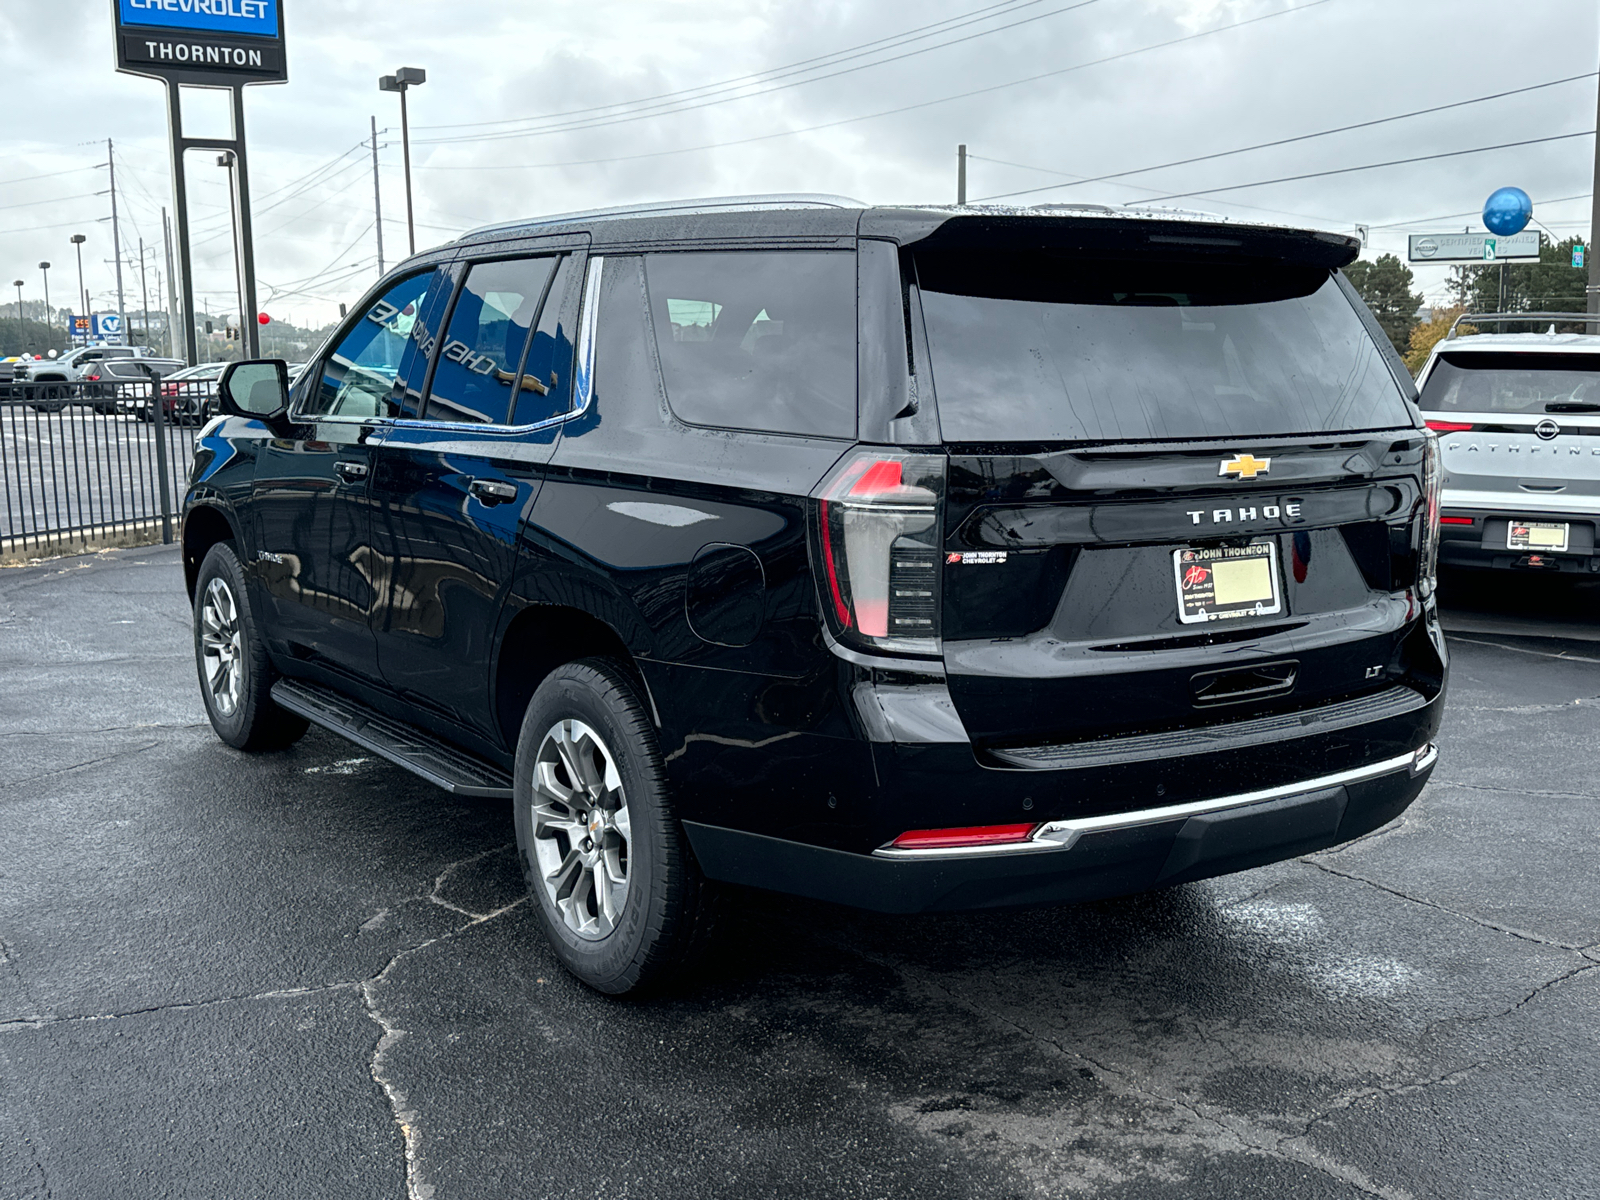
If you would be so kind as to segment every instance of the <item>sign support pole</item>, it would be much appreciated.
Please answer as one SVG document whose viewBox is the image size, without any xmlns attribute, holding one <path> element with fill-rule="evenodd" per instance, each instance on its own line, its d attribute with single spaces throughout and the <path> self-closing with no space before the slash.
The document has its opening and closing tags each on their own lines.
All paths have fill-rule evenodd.
<svg viewBox="0 0 1600 1200">
<path fill-rule="evenodd" d="M 180 318 L 183 334 L 183 355 L 189 367 L 197 365 L 198 359 L 194 323 L 194 301 L 184 154 L 186 146 L 182 131 L 180 86 L 176 79 L 167 79 L 169 132 L 174 198 L 174 216 L 178 256 Z"/>
<path fill-rule="evenodd" d="M 235 144 L 232 169 L 236 176 L 235 200 L 236 204 L 238 241 L 236 248 L 239 260 L 244 310 L 241 314 L 247 358 L 259 358 L 259 331 L 251 217 L 250 212 L 243 99 L 244 89 L 240 83 L 232 88 L 232 131 Z"/>
</svg>

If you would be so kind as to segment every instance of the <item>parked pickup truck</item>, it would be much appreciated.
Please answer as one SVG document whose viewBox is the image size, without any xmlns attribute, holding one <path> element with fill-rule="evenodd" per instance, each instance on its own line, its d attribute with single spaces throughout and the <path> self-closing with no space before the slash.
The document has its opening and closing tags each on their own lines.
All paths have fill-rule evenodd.
<svg viewBox="0 0 1600 1200">
<path fill-rule="evenodd" d="M 91 404 L 97 412 L 111 414 L 117 411 L 117 385 L 159 379 L 184 367 L 182 360 L 155 356 L 145 347 L 114 345 L 92 345 L 71 350 L 52 361 L 41 361 L 19 367 L 17 382 L 29 384 L 20 398 L 30 401 L 37 411 L 58 412 L 71 403 Z M 73 384 L 105 384 L 97 387 L 74 387 Z"/>
</svg>

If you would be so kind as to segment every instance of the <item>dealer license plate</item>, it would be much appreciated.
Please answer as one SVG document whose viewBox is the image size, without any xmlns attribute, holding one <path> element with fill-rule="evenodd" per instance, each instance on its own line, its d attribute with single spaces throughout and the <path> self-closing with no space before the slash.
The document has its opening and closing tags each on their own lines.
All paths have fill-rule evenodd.
<svg viewBox="0 0 1600 1200">
<path fill-rule="evenodd" d="M 1511 520 L 1508 529 L 1507 548 L 1514 550 L 1549 551 L 1566 551 L 1568 546 L 1569 527 L 1567 523 L 1540 522 L 1517 520 Z"/>
<path fill-rule="evenodd" d="M 1185 548 L 1173 552 L 1179 619 L 1187 624 L 1280 613 L 1282 606 L 1275 541 L 1260 541 L 1243 547 Z"/>
</svg>

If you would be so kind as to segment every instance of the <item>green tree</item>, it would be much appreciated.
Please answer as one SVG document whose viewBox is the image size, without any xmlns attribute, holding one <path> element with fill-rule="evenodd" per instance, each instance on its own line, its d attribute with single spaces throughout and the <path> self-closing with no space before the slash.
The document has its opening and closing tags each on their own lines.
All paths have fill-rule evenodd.
<svg viewBox="0 0 1600 1200">
<path fill-rule="evenodd" d="M 1417 323 L 1416 312 L 1423 302 L 1421 295 L 1411 292 L 1414 280 L 1412 271 L 1393 254 L 1384 254 L 1374 262 L 1359 260 L 1343 268 L 1347 277 L 1372 311 L 1380 326 L 1399 352 L 1404 354 L 1409 346 L 1411 330 Z"/>
<path fill-rule="evenodd" d="M 1584 312 L 1587 269 L 1571 267 L 1572 248 L 1582 241 L 1575 236 L 1554 244 L 1541 233 L 1539 262 L 1492 264 L 1454 268 L 1448 285 L 1454 299 L 1472 312 L 1488 313 L 1500 311 L 1500 276 L 1503 265 L 1506 281 L 1505 311 Z M 1506 323 L 1505 332 L 1542 332 L 1550 322 Z M 1581 325 L 1557 325 L 1561 331 L 1581 331 Z M 1485 332 L 1500 332 L 1500 326 L 1496 323 L 1485 326 Z"/>
</svg>

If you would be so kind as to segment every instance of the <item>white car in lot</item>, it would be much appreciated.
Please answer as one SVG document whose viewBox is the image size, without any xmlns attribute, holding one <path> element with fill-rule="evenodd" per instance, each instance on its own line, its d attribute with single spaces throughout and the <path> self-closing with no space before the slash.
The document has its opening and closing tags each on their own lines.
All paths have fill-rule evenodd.
<svg viewBox="0 0 1600 1200">
<path fill-rule="evenodd" d="M 1511 321 L 1548 324 L 1547 332 L 1453 334 L 1435 347 L 1418 380 L 1426 424 L 1441 440 L 1443 479 L 1439 563 L 1448 566 L 1600 574 L 1595 532 L 1600 528 L 1600 332 L 1600 319 L 1579 314 L 1523 313 L 1463 316 L 1457 324 L 1484 328 Z M 1592 332 L 1555 332 L 1578 323 Z"/>
</svg>

